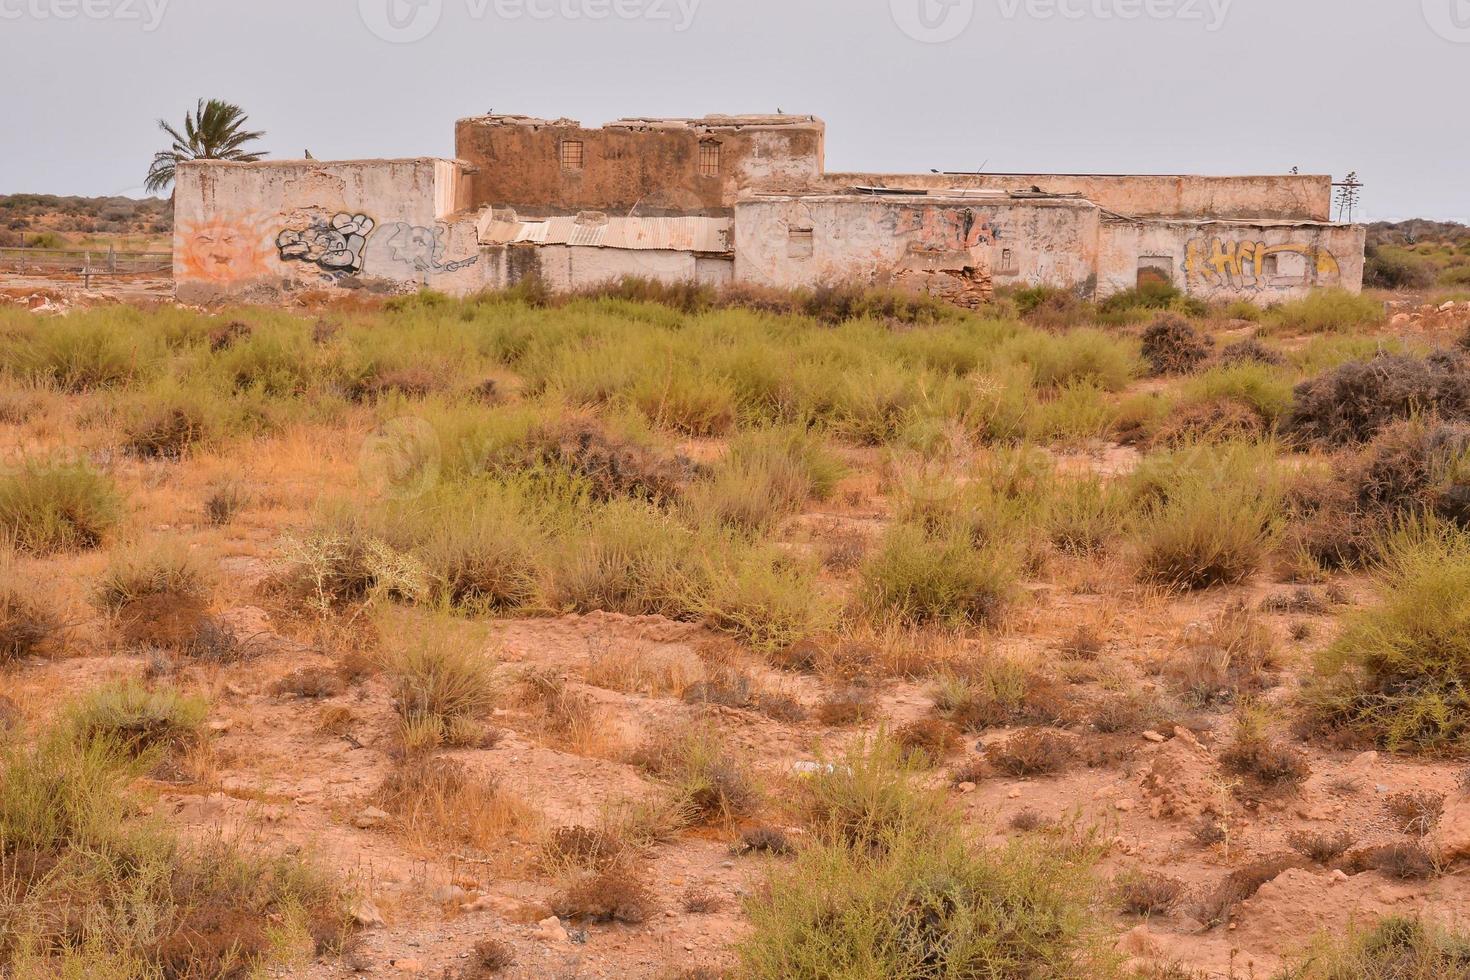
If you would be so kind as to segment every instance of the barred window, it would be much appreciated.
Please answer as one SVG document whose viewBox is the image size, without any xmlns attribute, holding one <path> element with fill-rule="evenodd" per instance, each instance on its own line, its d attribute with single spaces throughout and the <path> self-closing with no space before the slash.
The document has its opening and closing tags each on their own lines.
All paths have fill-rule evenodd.
<svg viewBox="0 0 1470 980">
<path fill-rule="evenodd" d="M 705 140 L 700 143 L 699 150 L 699 175 L 706 177 L 716 177 L 720 175 L 721 159 L 721 144 L 715 140 Z"/>
<path fill-rule="evenodd" d="M 584 142 L 577 140 L 563 140 L 559 146 L 559 155 L 561 168 L 566 171 L 579 171 L 583 169 L 585 160 L 585 153 Z"/>
</svg>

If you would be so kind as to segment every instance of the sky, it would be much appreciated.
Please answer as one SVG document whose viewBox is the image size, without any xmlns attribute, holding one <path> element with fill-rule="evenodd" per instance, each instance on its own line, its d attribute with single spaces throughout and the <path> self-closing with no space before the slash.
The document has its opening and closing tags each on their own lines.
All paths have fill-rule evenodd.
<svg viewBox="0 0 1470 980">
<path fill-rule="evenodd" d="M 0 192 L 139 196 L 149 159 L 168 144 L 155 125 L 159 116 L 178 122 L 201 96 L 242 104 L 273 156 L 337 158 L 453 155 L 453 120 L 493 110 L 600 124 L 619 117 L 784 112 L 817 114 L 828 123 L 828 170 L 1152 173 L 1356 173 L 1364 185 L 1359 220 L 1470 220 L 1470 133 L 1463 106 L 1470 83 L 1470 0 L 0 0 Z"/>
</svg>

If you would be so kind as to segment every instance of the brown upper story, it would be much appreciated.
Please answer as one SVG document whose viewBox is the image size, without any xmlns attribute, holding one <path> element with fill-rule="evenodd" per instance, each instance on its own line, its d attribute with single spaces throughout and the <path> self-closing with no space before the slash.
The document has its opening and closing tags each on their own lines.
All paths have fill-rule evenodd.
<svg viewBox="0 0 1470 980">
<path fill-rule="evenodd" d="M 472 166 L 470 198 L 474 207 L 507 206 L 528 215 L 589 210 L 642 215 L 729 214 L 740 195 L 747 192 L 800 193 L 814 189 L 822 175 L 825 125 L 813 116 L 767 116 L 714 116 L 697 119 L 623 119 L 599 128 L 587 128 L 570 119 L 550 121 L 519 116 L 485 116 L 459 120 L 456 126 L 456 157 Z"/>
<path fill-rule="evenodd" d="M 1332 187 L 1330 176 L 1297 174 L 1246 176 L 1062 174 L 916 174 L 826 173 L 824 155 L 825 123 L 811 115 L 711 116 L 695 119 L 625 119 L 592 129 L 575 121 L 496 115 L 461 119 L 456 126 L 457 157 L 470 166 L 470 207 L 509 207 L 535 217 L 592 210 L 615 214 L 728 216 L 741 196 L 846 194 L 867 187 L 939 192 L 969 189 L 1079 196 L 1108 212 L 1138 218 L 1331 221 Z"/>
</svg>

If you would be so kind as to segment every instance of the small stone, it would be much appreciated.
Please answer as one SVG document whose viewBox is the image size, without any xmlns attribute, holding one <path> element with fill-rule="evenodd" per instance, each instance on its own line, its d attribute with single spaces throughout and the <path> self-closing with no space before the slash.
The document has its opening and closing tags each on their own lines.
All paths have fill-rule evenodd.
<svg viewBox="0 0 1470 980">
<path fill-rule="evenodd" d="M 1331 873 L 1330 878 L 1334 884 L 1348 881 L 1350 876 L 1344 871 L 1340 869 L 1336 869 Z"/>
<path fill-rule="evenodd" d="M 1121 812 L 1131 812 L 1135 807 L 1135 801 L 1125 798 L 1117 800 L 1114 804 L 1115 809 Z"/>
<path fill-rule="evenodd" d="M 234 722 L 230 719 L 217 719 L 209 722 L 207 727 L 212 733 L 221 734 L 227 733 L 233 728 Z"/>
<path fill-rule="evenodd" d="M 1017 799 L 1022 796 L 1022 792 L 1020 788 L 1013 788 L 1008 794 L 1008 799 Z"/>
<path fill-rule="evenodd" d="M 366 929 L 382 928 L 386 923 L 380 911 L 372 900 L 364 898 L 357 902 L 351 912 L 354 922 L 360 927 Z"/>
<path fill-rule="evenodd" d="M 357 814 L 352 820 L 352 824 L 359 829 L 373 829 L 382 826 L 391 820 L 391 815 L 376 807 L 368 807 Z"/>
<path fill-rule="evenodd" d="M 433 902 L 440 905 L 458 904 L 466 901 L 471 897 L 465 889 L 452 884 L 438 887 L 433 890 L 430 897 Z"/>
<path fill-rule="evenodd" d="M 547 941 L 555 943 L 570 943 L 570 937 L 557 916 L 552 916 L 542 920 L 538 924 L 538 936 Z"/>
<path fill-rule="evenodd" d="M 393 960 L 392 965 L 398 972 L 408 974 L 421 974 L 424 970 L 424 964 L 420 961 L 412 959 Z"/>
<path fill-rule="evenodd" d="M 969 794 L 975 792 L 978 788 L 976 783 L 967 781 L 959 784 L 957 788 L 961 794 Z"/>
<path fill-rule="evenodd" d="M 1154 731 L 1145 731 L 1142 736 L 1147 741 L 1158 744 L 1166 741 L 1165 736 L 1158 732 Z"/>
</svg>

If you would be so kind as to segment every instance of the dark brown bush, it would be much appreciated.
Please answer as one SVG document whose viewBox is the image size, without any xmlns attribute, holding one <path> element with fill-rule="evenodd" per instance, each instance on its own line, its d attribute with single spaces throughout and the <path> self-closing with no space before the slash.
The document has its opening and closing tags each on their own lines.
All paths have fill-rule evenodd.
<svg viewBox="0 0 1470 980">
<path fill-rule="evenodd" d="M 59 619 L 38 597 L 25 590 L 7 585 L 0 585 L 0 665 L 37 655 L 44 650 L 46 643 L 62 629 Z"/>
<path fill-rule="evenodd" d="M 1164 914 L 1171 910 L 1184 892 L 1184 885 L 1182 881 L 1153 872 L 1142 871 L 1124 874 L 1113 881 L 1112 894 L 1119 910 L 1125 914 L 1144 916 Z"/>
<path fill-rule="evenodd" d="M 1157 319 L 1144 330 L 1142 336 L 1142 353 L 1155 375 L 1187 374 L 1195 370 L 1210 356 L 1212 342 L 1181 317 L 1165 314 Z"/>
<path fill-rule="evenodd" d="M 204 436 L 206 428 L 204 420 L 196 409 L 180 406 L 170 406 L 150 412 L 129 426 L 125 435 L 124 450 L 142 459 L 160 459 L 176 461 L 183 458 Z"/>
<path fill-rule="evenodd" d="M 1198 901 L 1194 912 L 1197 919 L 1209 926 L 1216 926 L 1228 921 L 1235 907 L 1240 903 L 1252 897 L 1265 885 L 1286 871 L 1303 865 L 1302 859 L 1294 855 L 1277 855 L 1257 860 L 1230 873 L 1214 888 L 1206 892 Z"/>
<path fill-rule="evenodd" d="M 1422 838 L 1428 835 L 1437 827 L 1444 812 L 1446 798 L 1444 794 L 1430 791 L 1410 791 L 1391 795 L 1384 802 L 1385 809 L 1400 833 Z"/>
<path fill-rule="evenodd" d="M 544 462 L 564 468 L 587 479 L 596 498 L 604 500 L 626 497 L 662 502 L 674 500 L 699 472 L 699 468 L 691 461 L 682 457 L 662 457 L 642 446 L 610 437 L 598 424 L 589 420 L 575 420 L 540 432 L 534 440 L 542 446 L 541 454 Z"/>
<path fill-rule="evenodd" d="M 1260 791 L 1275 791 L 1295 789 L 1310 776 L 1311 770 L 1306 756 L 1300 751 L 1263 736 L 1241 735 L 1221 753 L 1220 763 L 1227 771 L 1246 778 L 1251 788 Z"/>
<path fill-rule="evenodd" d="M 456 980 L 483 980 L 499 975 L 515 964 L 514 946 L 504 940 L 487 939 L 476 943 L 468 960 L 454 976 Z M 446 970 L 446 977 L 451 975 Z"/>
<path fill-rule="evenodd" d="M 817 706 L 816 715 L 821 723 L 828 726 L 841 727 L 859 724 L 867 721 L 873 716 L 876 706 L 871 689 L 861 685 L 853 685 L 828 694 Z"/>
<path fill-rule="evenodd" d="M 279 697 L 294 697 L 311 700 L 320 700 L 338 696 L 346 691 L 346 683 L 334 670 L 323 667 L 305 667 L 297 670 L 276 682 L 272 687 L 272 693 Z"/>
<path fill-rule="evenodd" d="M 1072 738 L 1057 731 L 1033 728 L 1017 732 L 1000 744 L 987 748 L 985 755 L 987 762 L 997 770 L 1013 777 L 1056 774 L 1065 771 L 1077 761 L 1077 750 Z"/>
<path fill-rule="evenodd" d="M 958 745 L 960 740 L 958 731 L 949 723 L 936 719 L 922 719 L 899 728 L 893 735 L 904 759 L 927 765 L 936 765 Z"/>
<path fill-rule="evenodd" d="M 1154 446 L 1166 447 L 1230 441 L 1255 441 L 1267 431 L 1266 422 L 1257 411 L 1237 400 L 1229 398 L 1220 398 L 1207 401 L 1187 404 L 1170 413 L 1155 430 L 1151 441 Z"/>
<path fill-rule="evenodd" d="M 1367 442 L 1393 422 L 1429 414 L 1448 422 L 1470 421 L 1470 367 L 1462 352 L 1437 351 L 1424 358 L 1388 353 L 1366 361 L 1351 361 L 1296 387 L 1293 407 L 1283 421 L 1283 433 L 1300 442 L 1339 446 Z"/>
<path fill-rule="evenodd" d="M 746 829 L 742 832 L 740 839 L 734 847 L 734 852 L 741 855 L 757 853 L 785 856 L 795 852 L 795 848 L 788 835 L 778 828 L 765 826 Z"/>
<path fill-rule="evenodd" d="M 1010 828 L 1019 832 L 1028 833 L 1043 829 L 1050 826 L 1051 822 L 1038 811 L 1030 808 L 1019 811 L 1010 818 L 1009 823 Z"/>
<path fill-rule="evenodd" d="M 641 924 L 649 919 L 656 909 L 656 899 L 646 883 L 644 868 L 630 862 L 622 862 L 610 866 L 573 875 L 552 899 L 551 909 L 558 917 L 597 923 L 616 922 L 631 925 Z"/>
<path fill-rule="evenodd" d="M 1332 833 L 1309 831 L 1295 831 L 1288 835 L 1287 843 L 1295 852 L 1318 864 L 1329 865 L 1347 852 L 1355 842 L 1354 836 L 1344 829 Z"/>
<path fill-rule="evenodd" d="M 1280 366 L 1286 364 L 1286 357 L 1279 352 L 1263 343 L 1258 339 L 1253 337 L 1238 341 L 1225 347 L 1220 353 L 1219 359 L 1222 364 L 1228 366 L 1250 363 L 1257 363 L 1272 366 Z"/>
<path fill-rule="evenodd" d="M 629 856 L 630 844 L 622 835 L 610 828 L 575 825 L 555 828 L 542 844 L 542 853 L 546 865 L 552 869 L 569 865 L 589 869 L 604 868 L 625 860 Z"/>
<path fill-rule="evenodd" d="M 409 398 L 421 398 L 445 388 L 444 375 L 425 365 L 412 365 L 379 370 L 355 382 L 346 393 L 350 399 L 359 402 L 374 402 L 393 395 Z"/>
<path fill-rule="evenodd" d="M 723 898 L 716 892 L 706 885 L 696 883 L 688 886 L 681 897 L 681 906 L 686 913 L 702 915 L 711 914 L 720 910 L 724 904 Z"/>
<path fill-rule="evenodd" d="M 1443 870 L 1436 855 L 1418 840 L 1409 840 L 1367 849 L 1348 856 L 1348 862 L 1356 869 L 1375 870 L 1394 878 L 1407 881 L 1426 880 L 1438 877 Z"/>
<path fill-rule="evenodd" d="M 237 320 L 232 320 L 222 325 L 212 328 L 208 335 L 208 342 L 211 352 L 219 352 L 227 349 L 239 341 L 250 337 L 254 329 L 247 323 Z"/>
</svg>

